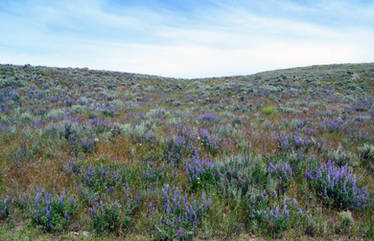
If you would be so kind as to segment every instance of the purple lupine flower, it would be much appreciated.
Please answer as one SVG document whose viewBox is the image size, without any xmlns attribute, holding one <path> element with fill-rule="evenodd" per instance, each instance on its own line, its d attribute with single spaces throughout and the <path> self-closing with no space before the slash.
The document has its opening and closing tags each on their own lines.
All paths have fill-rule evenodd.
<svg viewBox="0 0 374 241">
<path fill-rule="evenodd" d="M 274 213 L 274 216 L 278 216 L 279 214 L 279 208 L 280 210 L 279 206 L 277 206 Z M 273 212 L 272 209 L 271 212 Z M 284 214 L 284 209 L 283 212 Z"/>
<path fill-rule="evenodd" d="M 71 206 L 73 206 L 75 202 L 74 201 L 74 195 L 71 195 Z"/>
<path fill-rule="evenodd" d="M 148 207 L 149 212 L 151 213 L 153 211 L 153 207 L 152 202 L 149 202 Z"/>
<path fill-rule="evenodd" d="M 38 203 L 40 195 L 41 195 L 40 192 L 37 192 L 36 196 L 35 197 L 34 206 L 37 207 L 38 207 Z"/>
<path fill-rule="evenodd" d="M 136 202 L 139 202 L 141 198 L 141 191 L 139 190 L 136 198 Z"/>
<path fill-rule="evenodd" d="M 327 192 L 326 187 L 323 192 L 325 197 L 329 196 L 327 194 Z"/>
<path fill-rule="evenodd" d="M 192 207 L 191 205 L 190 210 L 191 210 L 193 215 L 195 218 L 196 220 L 197 218 L 197 217 L 196 213 Z"/>
<path fill-rule="evenodd" d="M 60 195 L 60 204 L 62 205 L 64 201 L 64 195 L 62 192 Z"/>
<path fill-rule="evenodd" d="M 51 219 L 51 215 L 50 210 L 47 206 L 47 208 L 45 208 L 46 215 L 49 221 Z"/>
<path fill-rule="evenodd" d="M 207 208 L 209 208 L 211 204 L 212 199 L 210 198 L 207 199 L 207 205 L 206 203 Z"/>
<path fill-rule="evenodd" d="M 330 160 L 326 163 L 322 163 L 320 168 L 313 170 L 314 175 L 311 175 L 310 180 L 317 190 L 320 191 L 323 196 L 326 200 L 335 201 L 337 205 L 350 208 L 351 207 L 361 207 L 366 206 L 366 203 L 368 203 L 368 194 L 366 188 L 358 188 L 357 185 L 356 176 L 352 175 L 348 170 L 348 166 L 340 167 L 335 166 Z"/>
</svg>

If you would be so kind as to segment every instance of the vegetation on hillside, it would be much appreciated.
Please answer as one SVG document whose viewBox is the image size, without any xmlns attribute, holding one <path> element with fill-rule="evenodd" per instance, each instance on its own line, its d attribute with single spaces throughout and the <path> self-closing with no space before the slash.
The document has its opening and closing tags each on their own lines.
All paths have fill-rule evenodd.
<svg viewBox="0 0 374 241">
<path fill-rule="evenodd" d="M 0 65 L 0 240 L 56 239 L 111 240 L 197 240 L 284 239 L 316 239 L 331 240 L 342 239 L 369 240 L 374 238 L 374 64 L 348 64 L 305 67 L 259 73 L 255 75 L 200 79 L 176 79 L 134 74 L 84 69 Z"/>
</svg>

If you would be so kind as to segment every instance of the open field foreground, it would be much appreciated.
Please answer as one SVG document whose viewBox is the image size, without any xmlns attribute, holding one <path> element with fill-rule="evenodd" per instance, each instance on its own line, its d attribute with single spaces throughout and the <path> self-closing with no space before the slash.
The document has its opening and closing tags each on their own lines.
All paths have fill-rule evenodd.
<svg viewBox="0 0 374 241">
<path fill-rule="evenodd" d="M 0 65 L 0 240 L 270 240 L 374 240 L 374 64 L 344 64 L 306 67 L 265 72 L 249 76 L 197 79 L 176 79 L 134 74 L 84 69 Z"/>
</svg>

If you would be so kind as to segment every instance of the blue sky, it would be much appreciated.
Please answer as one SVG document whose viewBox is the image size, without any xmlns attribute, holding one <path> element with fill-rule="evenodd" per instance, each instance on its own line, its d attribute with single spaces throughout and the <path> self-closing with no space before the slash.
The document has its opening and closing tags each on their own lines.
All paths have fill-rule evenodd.
<svg viewBox="0 0 374 241">
<path fill-rule="evenodd" d="M 86 67 L 97 69 L 114 70 L 177 77 L 200 77 L 248 74 L 267 70 L 316 64 L 374 62 L 374 1 L 343 0 L 339 1 L 313 0 L 256 0 L 252 1 L 236 0 L 231 1 L 215 0 L 185 0 L 155 0 L 151 1 L 133 0 L 60 0 L 56 1 L 42 0 L 3 0 L 0 4 L 0 64 L 27 64 L 66 67 Z"/>
</svg>

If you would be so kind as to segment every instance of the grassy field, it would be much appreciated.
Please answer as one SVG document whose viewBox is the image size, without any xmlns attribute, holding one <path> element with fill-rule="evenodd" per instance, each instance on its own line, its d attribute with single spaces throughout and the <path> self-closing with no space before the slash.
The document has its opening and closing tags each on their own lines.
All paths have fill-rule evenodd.
<svg viewBox="0 0 374 241">
<path fill-rule="evenodd" d="M 346 64 L 305 67 L 265 72 L 254 75 L 200 79 L 176 79 L 145 75 L 84 69 L 0 65 L 0 240 L 270 240 L 374 240 L 374 64 Z"/>
</svg>

